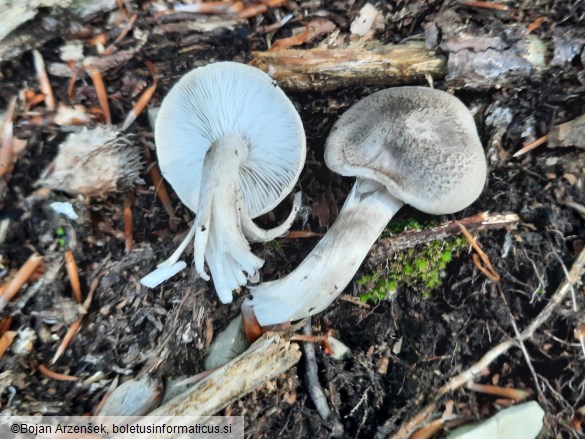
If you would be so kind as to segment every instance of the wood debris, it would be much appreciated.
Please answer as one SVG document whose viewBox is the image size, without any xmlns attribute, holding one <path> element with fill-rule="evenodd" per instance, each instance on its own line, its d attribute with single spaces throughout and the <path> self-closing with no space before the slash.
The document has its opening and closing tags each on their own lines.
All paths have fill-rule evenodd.
<svg viewBox="0 0 585 439">
<path fill-rule="evenodd" d="M 305 50 L 290 49 L 264 52 L 253 51 L 254 64 L 275 79 L 281 87 L 291 90 L 302 91 L 317 90 L 321 91 L 353 86 L 386 86 L 409 83 L 426 83 L 425 75 L 430 75 L 434 78 L 441 78 L 445 72 L 445 60 L 426 48 L 425 43 L 415 42 L 395 45 L 391 44 L 385 45 L 373 42 L 360 47 L 341 49 L 320 48 Z"/>
<path fill-rule="evenodd" d="M 263 336 L 257 341 L 243 354 L 218 369 L 186 391 L 149 414 L 153 416 L 200 416 L 213 415 L 232 402 L 238 399 L 287 370 L 298 362 L 300 358 L 300 351 L 297 345 L 288 341 L 280 335 L 274 334 L 268 336 Z M 245 380 L 238 378 L 246 376 Z"/>
</svg>

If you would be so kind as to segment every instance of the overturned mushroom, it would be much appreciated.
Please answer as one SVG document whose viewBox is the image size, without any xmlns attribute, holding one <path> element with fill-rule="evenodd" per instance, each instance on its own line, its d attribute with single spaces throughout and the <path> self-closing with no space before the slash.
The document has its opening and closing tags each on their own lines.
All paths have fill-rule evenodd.
<svg viewBox="0 0 585 439">
<path fill-rule="evenodd" d="M 424 212 L 432 214 L 444 214 L 456 212 L 468 206 L 480 195 L 486 178 L 486 161 L 473 118 L 468 109 L 456 98 L 444 92 L 422 87 L 401 87 L 377 92 L 354 105 L 337 121 L 326 143 L 325 160 L 329 168 L 345 176 L 355 176 L 357 179 L 335 223 L 304 261 L 289 276 L 250 288 L 252 298 L 244 302 L 243 309 L 253 311 L 260 325 L 264 326 L 302 318 L 323 311 L 348 285 L 372 246 L 395 213 L 406 203 Z"/>
<path fill-rule="evenodd" d="M 142 285 L 154 287 L 186 266 L 179 258 L 189 241 L 194 238 L 195 269 L 204 280 L 210 279 L 204 269 L 204 259 L 213 277 L 216 291 L 221 301 L 226 304 L 232 301 L 232 291 L 245 284 L 254 277 L 264 261 L 251 253 L 248 241 L 266 241 L 286 233 L 296 216 L 300 203 L 300 195 L 296 196 L 292 212 L 282 225 L 270 230 L 262 230 L 251 220 L 275 208 L 292 189 L 297 180 L 305 160 L 305 136 L 300 118 L 288 98 L 270 77 L 256 68 L 232 62 L 222 62 L 195 69 L 182 78 L 172 89 L 163 102 L 156 122 L 155 137 L 159 162 L 162 172 L 184 204 L 197 214 L 194 224 L 184 241 L 173 255 L 153 272 L 141 280 Z"/>
</svg>

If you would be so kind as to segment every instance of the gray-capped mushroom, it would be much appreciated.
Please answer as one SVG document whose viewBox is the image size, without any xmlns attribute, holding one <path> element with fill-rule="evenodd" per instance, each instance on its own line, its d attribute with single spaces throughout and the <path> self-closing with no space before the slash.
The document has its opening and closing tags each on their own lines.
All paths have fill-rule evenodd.
<svg viewBox="0 0 585 439">
<path fill-rule="evenodd" d="M 360 101 L 343 114 L 333 128 L 326 142 L 325 161 L 330 168 L 344 176 L 353 176 L 357 179 L 336 221 L 324 237 L 302 263 L 288 276 L 250 288 L 252 298 L 244 302 L 244 309 L 251 309 L 262 326 L 303 318 L 324 310 L 348 285 L 372 246 L 395 213 L 406 203 L 426 213 L 445 214 L 456 212 L 468 206 L 480 195 L 486 179 L 486 161 L 472 115 L 462 102 L 445 92 L 422 87 L 402 87 L 380 91 Z"/>
<path fill-rule="evenodd" d="M 184 204 L 197 214 L 194 224 L 187 237 L 174 254 L 156 270 L 141 280 L 142 285 L 153 287 L 181 270 L 186 264 L 178 259 L 190 240 L 194 238 L 194 263 L 197 273 L 206 280 L 210 280 L 203 266 L 206 261 L 214 281 L 216 292 L 223 303 L 232 302 L 232 292 L 255 277 L 264 261 L 251 253 L 248 241 L 266 241 L 286 233 L 296 216 L 300 203 L 300 193 L 296 197 L 292 212 L 282 225 L 270 230 L 263 230 L 251 220 L 270 211 L 289 194 L 297 180 L 304 163 L 306 151 L 304 130 L 299 116 L 289 99 L 268 75 L 256 68 L 232 62 L 220 62 L 195 69 L 183 77 L 165 97 L 156 121 L 155 138 L 159 163 L 163 174 Z"/>
</svg>

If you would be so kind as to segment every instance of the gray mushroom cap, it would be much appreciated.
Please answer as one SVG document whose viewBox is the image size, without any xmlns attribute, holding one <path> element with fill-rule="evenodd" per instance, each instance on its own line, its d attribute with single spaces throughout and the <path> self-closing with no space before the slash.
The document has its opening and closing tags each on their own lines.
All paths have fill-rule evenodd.
<svg viewBox="0 0 585 439">
<path fill-rule="evenodd" d="M 472 115 L 460 100 L 445 92 L 424 87 L 402 87 L 383 90 L 361 100 L 343 114 L 334 126 L 326 143 L 325 160 L 329 168 L 342 175 L 368 178 L 382 183 L 393 196 L 424 212 L 432 214 L 446 214 L 461 210 L 473 202 L 480 194 L 484 186 L 487 169 L 484 153 Z"/>
<path fill-rule="evenodd" d="M 203 162 L 210 146 L 219 138 L 230 136 L 242 139 L 248 148 L 247 158 L 239 169 L 239 184 L 248 215 L 254 218 L 271 210 L 289 194 L 297 180 L 304 164 L 306 151 L 304 131 L 301 120 L 293 105 L 276 83 L 265 73 L 254 67 L 233 62 L 218 62 L 194 69 L 183 77 L 165 97 L 156 121 L 155 133 L 158 157 L 162 172 L 182 201 L 194 212 L 198 211 L 199 192 Z"/>
</svg>

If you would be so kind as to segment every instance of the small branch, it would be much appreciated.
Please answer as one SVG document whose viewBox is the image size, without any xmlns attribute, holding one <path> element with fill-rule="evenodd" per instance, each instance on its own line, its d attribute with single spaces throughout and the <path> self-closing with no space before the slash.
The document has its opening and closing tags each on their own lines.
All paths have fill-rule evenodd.
<svg viewBox="0 0 585 439">
<path fill-rule="evenodd" d="M 36 254 L 31 255 L 25 264 L 18 271 L 13 279 L 9 282 L 0 298 L 0 313 L 8 303 L 17 293 L 23 285 L 27 282 L 38 267 L 44 260 L 43 256 L 41 256 L 35 253 Z"/>
<path fill-rule="evenodd" d="M 388 45 L 370 43 L 367 47 L 358 47 L 338 49 L 319 48 L 306 50 L 289 49 L 276 51 L 252 52 L 254 65 L 265 71 L 285 89 L 301 91 L 316 90 L 328 90 L 354 86 L 393 85 L 417 82 L 425 84 L 427 73 L 436 78 L 445 77 L 446 65 L 444 58 L 427 49 L 424 42 L 411 42 L 406 44 Z"/>
<path fill-rule="evenodd" d="M 332 429 L 332 437 L 342 437 L 344 433 L 343 425 L 331 411 L 328 405 L 326 397 L 319 381 L 317 370 L 317 363 L 314 344 L 310 342 L 304 342 L 303 349 L 305 354 L 306 378 L 309 394 L 320 416 L 327 426 Z M 304 335 L 311 336 L 311 319 L 309 316 L 303 330 Z"/>
<path fill-rule="evenodd" d="M 300 358 L 300 352 L 297 345 L 290 342 L 278 334 L 274 334 L 270 336 L 263 336 L 241 355 L 218 369 L 186 391 L 182 393 L 150 414 L 152 416 L 201 416 L 214 415 L 222 409 L 292 367 Z"/>
<path fill-rule="evenodd" d="M 133 196 L 132 192 L 128 191 L 125 195 L 124 206 L 124 228 L 125 246 L 125 250 L 128 254 L 132 249 L 134 244 L 133 233 L 133 214 L 132 210 Z"/>
<path fill-rule="evenodd" d="M 73 252 L 69 250 L 65 254 L 66 266 L 69 277 L 70 283 L 72 289 L 72 293 L 74 298 L 78 303 L 82 303 L 83 301 L 77 264 L 74 258 Z"/>
<path fill-rule="evenodd" d="M 426 422 L 428 417 L 437 409 L 440 399 L 445 395 L 458 389 L 475 378 L 495 360 L 519 343 L 531 338 L 534 334 L 552 315 L 555 310 L 565 299 L 573 287 L 584 274 L 585 260 L 585 250 L 583 250 L 575 261 L 567 277 L 563 281 L 551 298 L 549 302 L 539 314 L 517 338 L 504 341 L 491 349 L 477 362 L 460 374 L 452 378 L 444 385 L 437 390 L 435 399 L 424 407 L 419 413 L 405 422 L 397 432 L 390 436 L 391 439 L 406 439 Z M 384 431 L 384 425 L 379 429 Z"/>
<path fill-rule="evenodd" d="M 392 237 L 381 239 L 371 251 L 368 261 L 370 264 L 375 265 L 385 262 L 389 255 L 405 249 L 430 242 L 460 235 L 461 233 L 460 225 L 464 226 L 471 232 L 482 231 L 488 229 L 497 229 L 502 228 L 515 227 L 519 221 L 518 215 L 510 213 L 506 214 L 491 214 L 487 211 L 479 214 L 459 220 L 446 222 L 435 228 L 424 230 L 409 230 Z"/>
</svg>

